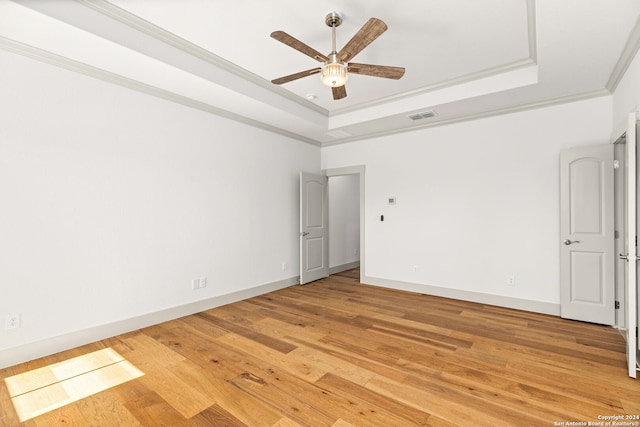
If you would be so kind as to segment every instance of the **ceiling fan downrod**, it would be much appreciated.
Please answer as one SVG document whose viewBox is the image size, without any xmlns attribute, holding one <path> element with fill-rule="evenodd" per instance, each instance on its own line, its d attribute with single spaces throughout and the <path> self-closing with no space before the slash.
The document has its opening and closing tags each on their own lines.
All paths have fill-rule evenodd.
<svg viewBox="0 0 640 427">
<path fill-rule="evenodd" d="M 342 15 L 338 12 L 333 11 L 326 15 L 325 20 L 326 25 L 332 28 L 332 49 L 331 54 L 337 54 L 336 43 L 336 28 L 342 24 L 343 20 Z"/>
<path fill-rule="evenodd" d="M 343 87 L 347 80 L 347 65 L 343 62 L 339 60 L 336 45 L 336 27 L 340 26 L 343 20 L 342 15 L 338 12 L 334 11 L 327 14 L 325 18 L 326 25 L 331 27 L 332 31 L 332 50 L 328 57 L 329 61 L 325 62 L 322 67 L 321 80 L 326 86 L 333 87 Z"/>
</svg>

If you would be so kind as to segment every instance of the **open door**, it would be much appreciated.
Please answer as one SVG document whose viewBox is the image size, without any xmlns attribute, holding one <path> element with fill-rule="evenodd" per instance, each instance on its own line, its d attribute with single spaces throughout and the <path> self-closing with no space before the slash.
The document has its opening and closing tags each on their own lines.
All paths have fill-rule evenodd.
<svg viewBox="0 0 640 427">
<path fill-rule="evenodd" d="M 565 318 L 609 325 L 615 325 L 615 252 L 614 229 L 614 173 L 613 144 L 599 146 L 581 147 L 561 151 L 561 191 L 560 260 L 561 282 L 561 316 Z"/>
<path fill-rule="evenodd" d="M 329 276 L 328 225 L 327 176 L 316 175 L 300 172 L 300 283 L 304 284 Z"/>
</svg>

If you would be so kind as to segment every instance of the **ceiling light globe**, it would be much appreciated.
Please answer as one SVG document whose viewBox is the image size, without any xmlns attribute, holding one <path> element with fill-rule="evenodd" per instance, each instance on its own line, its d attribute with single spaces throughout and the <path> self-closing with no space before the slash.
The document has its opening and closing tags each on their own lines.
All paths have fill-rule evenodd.
<svg viewBox="0 0 640 427">
<path fill-rule="evenodd" d="M 323 84 L 329 87 L 340 87 L 346 84 L 347 78 L 347 67 L 345 63 L 339 62 L 331 62 L 327 63 L 322 67 L 321 80 Z"/>
</svg>

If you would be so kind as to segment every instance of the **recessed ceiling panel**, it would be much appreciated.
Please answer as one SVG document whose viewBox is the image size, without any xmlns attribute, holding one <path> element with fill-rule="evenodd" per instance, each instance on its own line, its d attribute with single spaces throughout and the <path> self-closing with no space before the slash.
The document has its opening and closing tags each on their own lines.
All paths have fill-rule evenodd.
<svg viewBox="0 0 640 427">
<path fill-rule="evenodd" d="M 317 2 L 302 2 L 295 0 L 214 2 L 202 0 L 113 0 L 112 3 L 205 49 L 269 81 L 276 78 L 317 67 L 319 62 L 269 37 L 272 31 L 282 30 L 324 54 L 331 52 L 331 29 L 324 23 L 327 12 L 338 9 L 344 16 L 343 24 L 337 28 L 337 44 L 338 50 L 373 16 L 387 23 L 388 30 L 354 58 L 352 62 L 406 67 L 406 73 L 400 81 L 350 74 L 347 85 L 347 98 L 334 102 L 329 88 L 322 86 L 318 74 L 282 85 L 285 89 L 304 99 L 310 94 L 316 95 L 315 103 L 330 111 L 352 106 L 401 93 L 408 93 L 477 73 L 506 66 L 530 57 L 529 46 L 530 22 L 526 0 L 430 0 L 405 0 L 400 7 L 392 2 L 371 2 L 366 0 Z"/>
</svg>

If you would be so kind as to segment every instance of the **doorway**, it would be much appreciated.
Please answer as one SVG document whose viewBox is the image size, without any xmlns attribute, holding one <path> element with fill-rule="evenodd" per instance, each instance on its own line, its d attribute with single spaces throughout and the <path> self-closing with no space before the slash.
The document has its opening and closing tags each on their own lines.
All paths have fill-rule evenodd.
<svg viewBox="0 0 640 427">
<path fill-rule="evenodd" d="M 360 240 L 359 193 L 359 175 L 352 174 L 335 176 L 328 178 L 329 236 L 329 265 L 330 275 L 360 267 L 360 249 L 359 244 Z"/>
<path fill-rule="evenodd" d="M 360 266 L 360 280 L 361 284 L 365 275 L 365 240 L 364 236 L 365 216 L 365 165 L 357 166 L 328 169 L 324 171 L 329 181 L 329 209 L 343 219 L 337 225 L 329 221 L 330 236 L 329 241 L 330 248 L 335 249 L 331 237 L 339 240 L 340 247 L 337 254 L 332 254 L 331 249 L 329 257 L 336 265 L 330 264 L 330 274 Z M 331 190 L 333 182 L 340 185 L 334 186 L 334 191 L 341 187 L 339 191 L 345 191 L 349 194 L 340 194 L 341 197 L 347 197 L 356 198 L 357 204 L 357 222 L 354 217 L 355 204 L 351 203 L 343 210 L 340 206 L 334 206 L 341 202 L 338 197 L 332 198 Z M 355 261 L 354 251 L 357 251 L 358 261 Z M 332 207 L 332 200 L 335 202 Z M 338 179 L 332 182 L 334 178 Z"/>
</svg>

